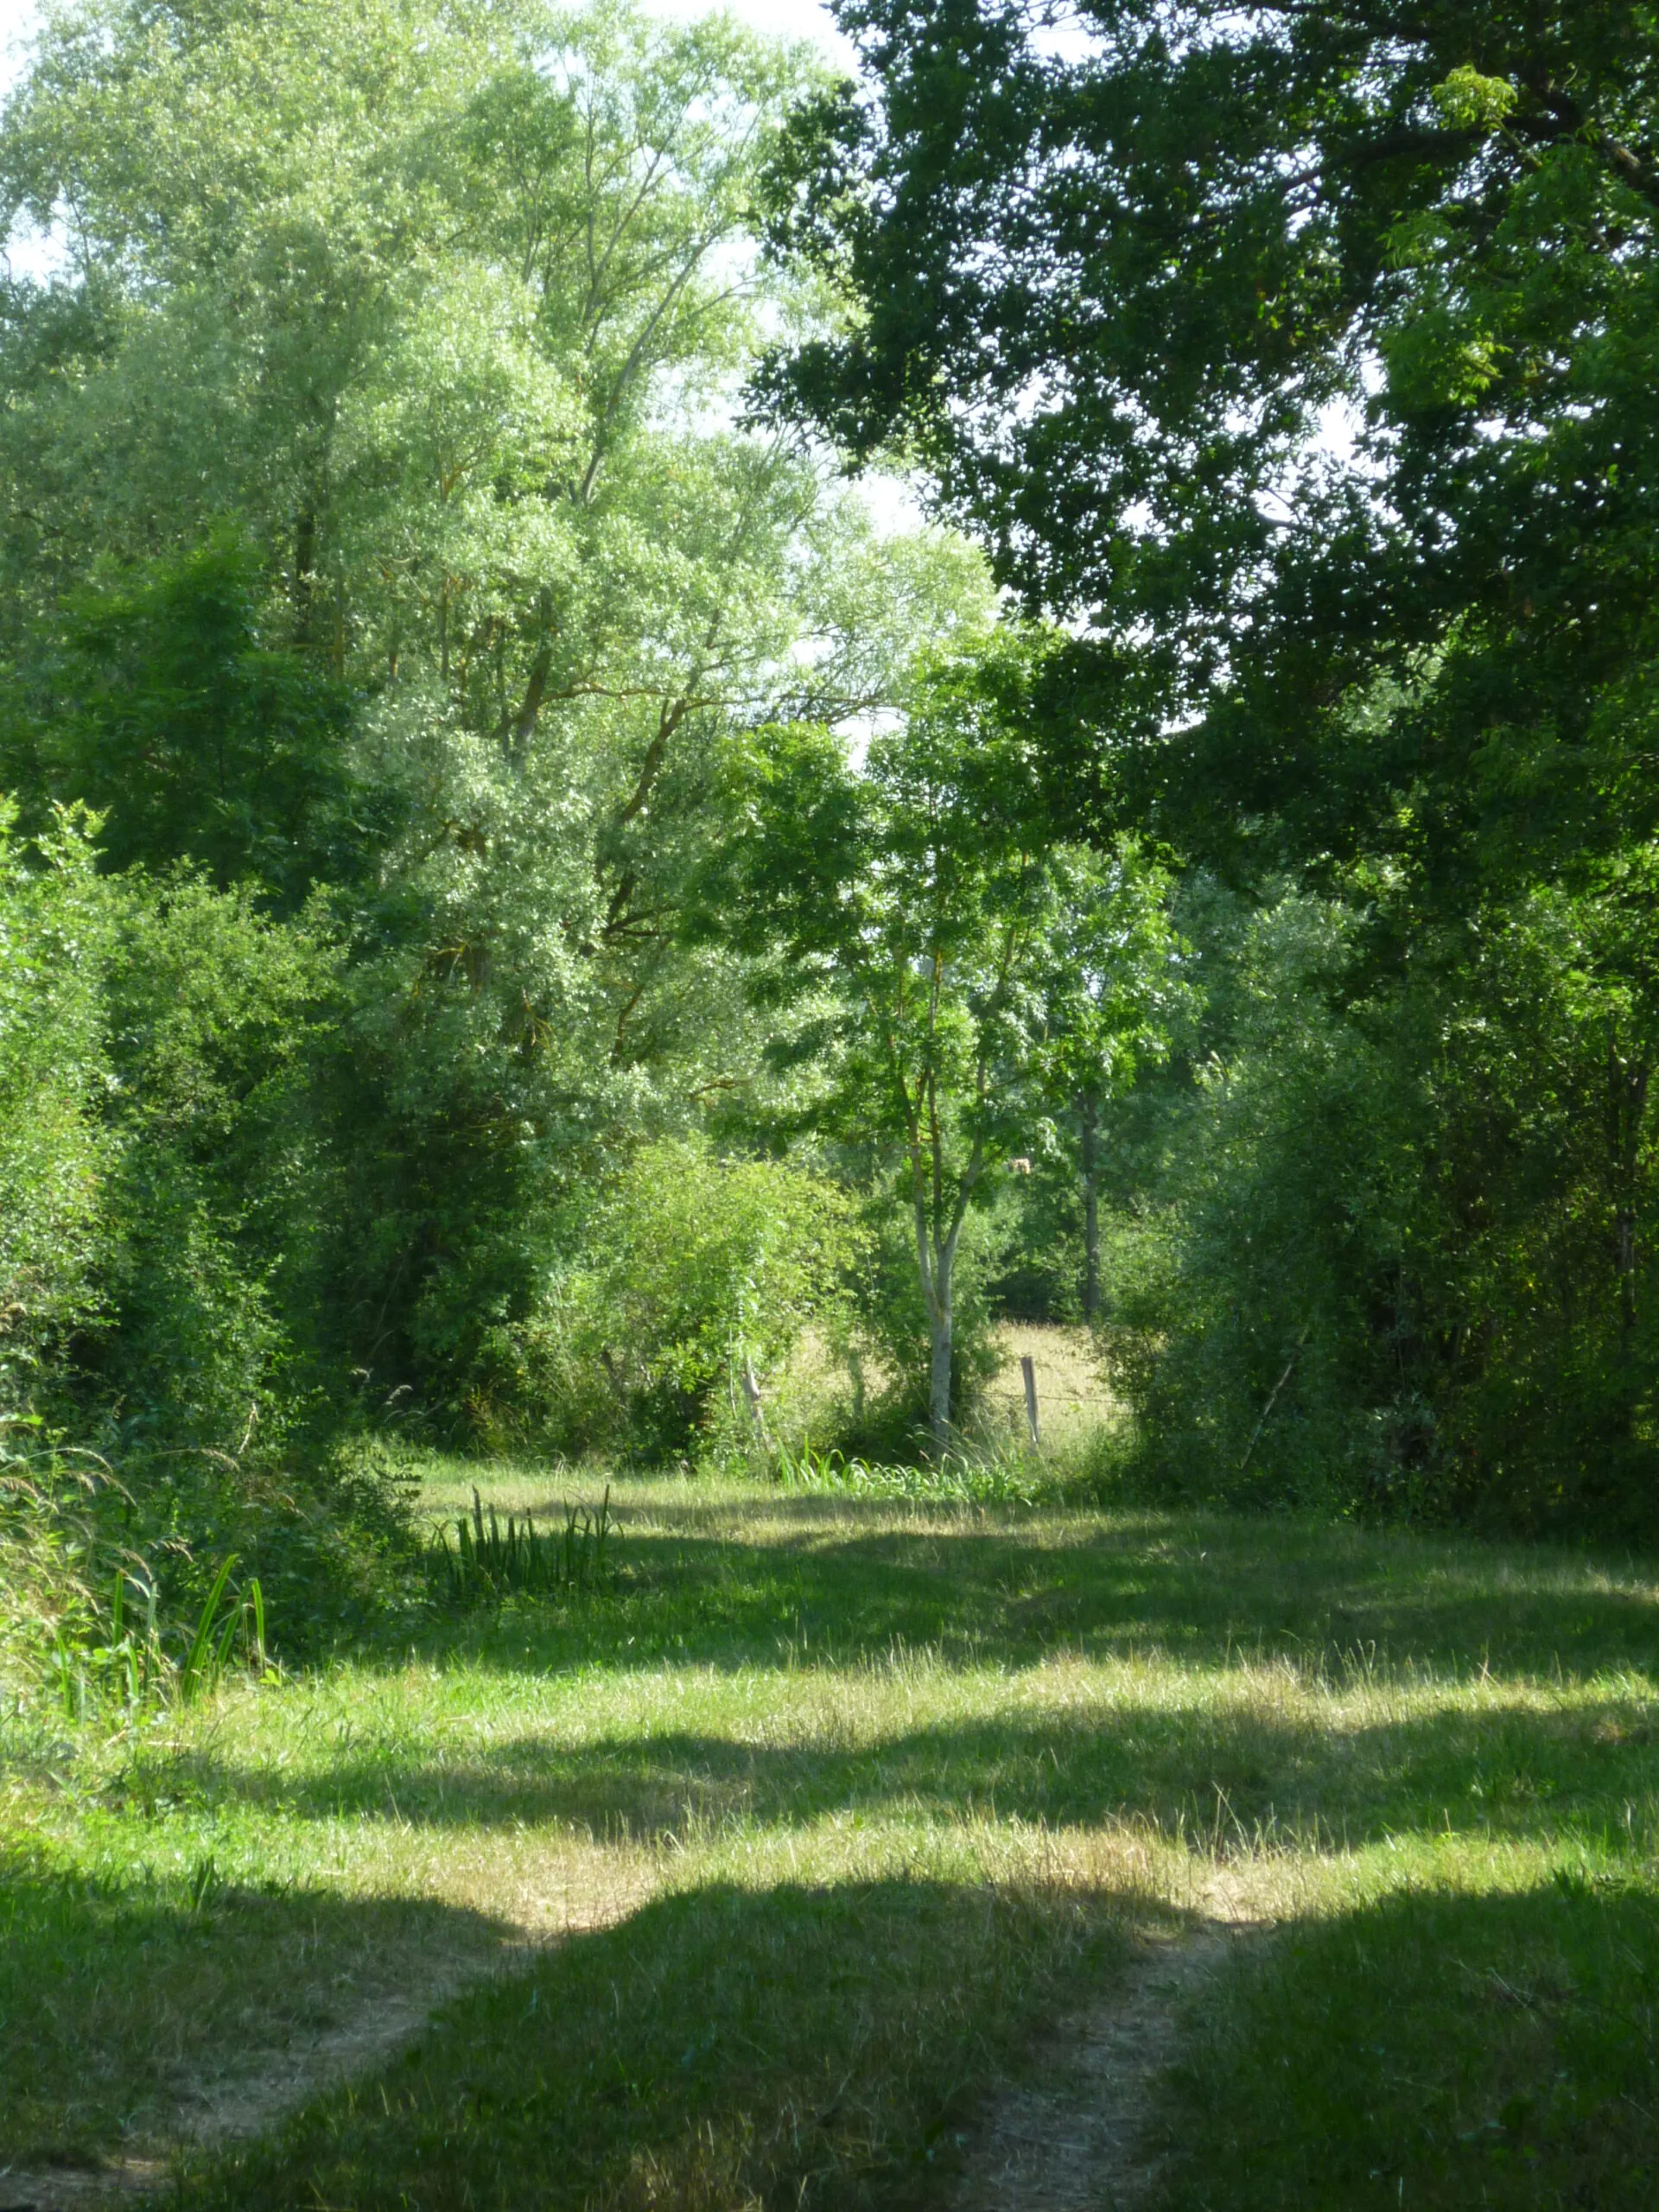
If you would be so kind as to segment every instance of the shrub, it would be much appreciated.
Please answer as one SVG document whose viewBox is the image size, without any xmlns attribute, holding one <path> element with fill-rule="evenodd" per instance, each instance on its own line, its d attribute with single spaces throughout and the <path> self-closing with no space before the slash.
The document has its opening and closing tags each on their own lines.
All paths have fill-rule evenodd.
<svg viewBox="0 0 1659 2212">
<path fill-rule="evenodd" d="M 859 1241 L 849 1201 L 833 1185 L 797 1163 L 765 1160 L 721 1160 L 703 1141 L 677 1138 L 641 1147 L 594 1212 L 582 1241 L 583 1259 L 554 1283 L 534 1332 L 534 1355 L 547 1382 L 554 1420 L 571 1446 L 619 1445 L 650 1459 L 692 1452 L 723 1433 L 743 1433 L 750 1418 L 742 1402 L 745 1367 L 761 1378 L 786 1359 L 808 1323 L 834 1309 Z"/>
<path fill-rule="evenodd" d="M 101 1310 L 99 1265 L 105 1247 L 99 1200 L 111 1146 L 101 1116 L 111 1084 L 103 1033 L 102 982 L 108 937 L 107 903 L 95 876 L 91 819 L 80 812 L 60 816 L 53 832 L 31 847 L 14 837 L 15 807 L 0 797 L 0 1418 L 28 1414 L 50 1387 L 71 1338 Z"/>
</svg>

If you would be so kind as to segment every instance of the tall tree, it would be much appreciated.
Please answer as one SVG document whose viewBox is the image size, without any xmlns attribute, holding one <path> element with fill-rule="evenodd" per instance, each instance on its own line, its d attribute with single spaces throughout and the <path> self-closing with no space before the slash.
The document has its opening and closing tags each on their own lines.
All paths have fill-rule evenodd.
<svg viewBox="0 0 1659 2212">
<path fill-rule="evenodd" d="M 1592 1498 L 1600 1466 L 1628 1498 L 1651 1486 L 1652 1429 L 1640 1376 L 1659 1007 L 1651 990 L 1659 585 L 1659 32 L 1642 0 L 1401 4 L 1401 0 L 1082 1 L 1063 11 L 1020 0 L 848 0 L 868 79 L 805 102 L 772 171 L 774 237 L 859 303 L 848 327 L 778 351 L 764 384 L 775 402 L 871 453 L 893 442 L 930 461 L 947 506 L 981 534 L 1003 581 L 1072 627 L 1049 781 L 1082 825 L 1150 824 L 1277 910 L 1288 930 L 1333 896 L 1339 960 L 1286 963 L 1287 1020 L 1240 1062 L 1198 1070 L 1194 1083 L 1243 1118 L 1202 1117 L 1211 1205 L 1171 1204 L 1197 1340 L 1222 1346 L 1216 1314 L 1273 1313 L 1238 1395 L 1237 1454 L 1298 1344 L 1274 1422 L 1325 1440 L 1329 1465 L 1364 1464 L 1377 1435 L 1424 1438 L 1441 1496 Z M 1375 1128 L 1395 1132 L 1384 1162 L 1333 1084 L 1315 1112 L 1309 1072 L 1329 1038 L 1333 1063 L 1376 1070 Z M 1187 1325 L 1166 1308 L 1144 1340 L 1173 1354 Z M 1195 1382 L 1186 1411 L 1200 1427 L 1221 1394 Z M 1306 1419 L 1319 1376 L 1342 1419 Z M 1461 1072 L 1436 1056 L 1435 1035 L 1460 1039 Z M 1543 998 L 1515 991 L 1530 960 Z"/>
<path fill-rule="evenodd" d="M 674 29 L 621 8 L 238 0 L 213 8 L 91 0 L 51 14 L 0 128 L 0 212 L 53 222 L 66 249 L 57 276 L 0 293 L 0 785 L 17 788 L 32 827 L 55 798 L 106 808 L 111 863 L 196 861 L 288 911 L 318 894 L 351 951 L 349 1047 L 320 1058 L 353 1194 L 334 1223 L 335 1329 L 350 1362 L 389 1383 L 434 1378 L 456 1396 L 482 1341 L 532 1299 L 558 1198 L 647 1130 L 681 1126 L 754 1074 L 760 1045 L 729 954 L 686 945 L 677 919 L 688 879 L 719 830 L 715 762 L 728 729 L 798 713 L 842 721 L 886 706 L 918 637 L 947 631 L 988 588 L 978 556 L 941 531 L 884 539 L 821 454 L 796 433 L 737 425 L 736 394 L 766 334 L 814 327 L 823 288 L 764 267 L 752 232 L 759 168 L 789 101 L 816 81 L 810 60 L 720 20 Z"/>
<path fill-rule="evenodd" d="M 1142 741 L 1115 766 L 1169 823 L 1218 852 L 1320 853 L 1401 840 L 1404 803 L 1414 861 L 1455 881 L 1555 865 L 1653 827 L 1649 750 L 1659 406 L 1659 44 L 1647 5 L 1317 0 L 1166 9 L 1156 0 L 1076 0 L 1056 41 L 1054 10 L 1016 0 L 845 0 L 839 18 L 861 49 L 868 79 L 807 100 L 772 172 L 775 235 L 860 302 L 859 321 L 779 356 L 769 389 L 865 453 L 897 440 L 923 456 L 1027 603 L 1088 625 L 1077 661 L 1096 665 L 1095 730 Z M 1368 721 L 1339 712 L 1344 696 L 1382 671 L 1419 679 L 1409 702 Z"/>
<path fill-rule="evenodd" d="M 704 883 L 709 912 L 753 961 L 771 963 L 770 996 L 804 1007 L 789 1049 L 819 1060 L 825 1085 L 818 1111 L 823 1125 L 893 1161 L 899 1195 L 909 1215 L 930 1339 L 929 1416 L 936 1449 L 951 1440 L 954 1300 L 957 1250 L 970 1207 L 988 1199 L 997 1168 L 1047 1141 L 1055 1112 L 1130 1075 L 1135 1054 L 1156 1045 L 1173 949 L 1163 906 L 1164 878 L 1128 842 L 1106 857 L 1052 842 L 1045 823 L 1033 726 L 1007 712 L 1010 688 L 995 662 L 1024 656 L 1017 641 L 993 636 L 974 654 L 920 669 L 899 728 L 874 738 L 861 767 L 831 733 L 803 725 L 760 731 L 737 754 L 734 796 L 742 824 Z"/>
</svg>

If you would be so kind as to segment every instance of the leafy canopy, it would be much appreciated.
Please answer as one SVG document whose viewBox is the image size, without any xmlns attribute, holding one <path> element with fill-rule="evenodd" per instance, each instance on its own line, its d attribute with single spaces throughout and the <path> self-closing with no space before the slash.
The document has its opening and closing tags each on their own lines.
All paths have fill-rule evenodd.
<svg viewBox="0 0 1659 2212">
<path fill-rule="evenodd" d="M 1584 0 L 1545 12 L 1512 0 L 1162 5 L 1160 0 L 1078 0 L 1063 14 L 1015 0 L 846 0 L 838 18 L 861 48 L 868 86 L 821 92 L 800 105 L 770 175 L 774 239 L 843 288 L 855 321 L 776 355 L 764 388 L 864 454 L 893 444 L 924 460 L 1028 604 L 1087 624 L 1074 664 L 1093 681 L 1093 758 L 1106 745 L 1114 790 L 1212 853 L 1264 864 L 1386 844 L 1449 886 L 1570 865 L 1653 828 L 1650 774 L 1659 378 L 1659 37 L 1642 0 Z M 1398 711 L 1355 717 L 1344 704 L 1384 677 L 1404 687 Z"/>
</svg>

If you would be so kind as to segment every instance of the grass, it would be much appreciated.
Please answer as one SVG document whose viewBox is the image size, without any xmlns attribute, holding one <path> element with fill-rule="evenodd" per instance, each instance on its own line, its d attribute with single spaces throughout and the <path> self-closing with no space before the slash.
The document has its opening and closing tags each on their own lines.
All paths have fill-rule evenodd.
<svg viewBox="0 0 1659 2212">
<path fill-rule="evenodd" d="M 1272 1925 L 1194 2009 L 1152 2125 L 1169 2146 L 1165 2212 L 1296 2206 L 1652 2206 L 1659 2128 L 1659 1586 L 1645 1565 L 1301 1524 L 636 1478 L 615 1482 L 612 1585 L 435 1617 L 410 1639 L 272 1686 L 228 1685 L 104 1741 L 12 1730 L 0 1907 L 0 2159 L 30 2168 L 157 2150 L 216 2110 L 252 2110 L 273 2074 L 296 2078 L 399 1991 L 442 1999 L 432 2025 L 399 2056 L 368 2050 L 352 2085 L 322 2089 L 276 2133 L 182 2158 L 188 2205 L 523 2206 L 942 2205 L 983 2088 L 1088 1993 L 1109 1993 L 1139 1930 L 1178 1928 L 1218 1901 Z M 529 1465 L 492 1471 L 485 1506 L 557 1529 L 582 1485 Z M 422 1471 L 434 1516 L 469 1512 L 477 1469 L 434 1462 Z"/>
<path fill-rule="evenodd" d="M 1224 2012 L 1198 2018 L 1163 2129 L 1180 2157 L 1169 2201 L 1188 2206 L 1349 2208 L 1396 2205 L 1496 2206 L 1515 2212 L 1570 2206 L 1642 2208 L 1659 2202 L 1659 2072 L 1654 2061 L 1659 1935 L 1650 1885 L 1558 1866 L 1550 1882 L 1515 1888 L 1409 1882 L 1298 1922 L 1239 1980 Z"/>
<path fill-rule="evenodd" d="M 1088 1458 L 1118 1410 L 1103 1371 L 1098 1348 L 1086 1328 L 1052 1325 L 1001 1322 L 994 1330 L 993 1343 L 998 1363 L 969 1418 L 968 1442 L 976 1456 L 1000 1459 L 1011 1451 L 1023 1452 L 1029 1432 L 1020 1359 L 1029 1355 L 1033 1362 L 1044 1457 L 1054 1466 Z M 807 1332 L 785 1372 L 767 1378 L 771 1425 L 792 1445 L 862 1429 L 866 1416 L 856 1408 L 849 1371 L 816 1332 Z M 865 1405 L 877 1401 L 893 1380 L 878 1360 L 867 1354 L 861 1368 Z"/>
<path fill-rule="evenodd" d="M 1087 1446 L 1114 1413 L 1114 1403 L 1102 1371 L 1098 1348 L 1087 1328 L 1002 1322 L 995 1332 L 1001 1364 L 987 1389 L 982 1417 L 986 1431 L 1024 1440 L 1027 1421 L 1020 1359 L 1027 1356 L 1033 1359 L 1044 1447 L 1063 1456 Z"/>
</svg>

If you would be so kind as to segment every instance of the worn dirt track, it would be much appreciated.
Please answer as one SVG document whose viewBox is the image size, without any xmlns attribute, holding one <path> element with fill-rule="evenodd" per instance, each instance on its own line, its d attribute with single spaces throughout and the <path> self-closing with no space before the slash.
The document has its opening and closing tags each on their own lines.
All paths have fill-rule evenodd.
<svg viewBox="0 0 1659 2212">
<path fill-rule="evenodd" d="M 92 2167 L 0 2165 L 0 2212 L 90 2212 L 91 2207 L 152 2197 L 172 2184 L 181 2160 L 253 2139 L 327 2089 L 372 2073 L 419 2037 L 441 2005 L 497 1975 L 522 1971 L 535 1953 L 578 1933 L 613 1923 L 640 1901 L 638 1888 L 624 1886 L 605 1897 L 566 1901 L 559 1924 L 527 1928 L 482 1963 L 474 1949 L 452 1956 L 429 1953 L 417 1985 L 378 1993 L 338 2024 L 290 2040 L 279 2050 L 255 2050 L 244 2068 L 232 2068 L 209 2086 L 180 2094 L 164 2124 L 129 2153 Z"/>
<path fill-rule="evenodd" d="M 1148 2202 L 1165 2169 L 1153 2126 L 1160 2078 L 1176 2056 L 1185 2003 L 1203 1984 L 1224 1972 L 1242 1945 L 1260 1935 L 1263 1923 L 1242 1916 L 1236 1906 L 1224 1916 L 1208 1916 L 1184 1933 L 1147 1940 L 1123 1977 L 1096 2003 L 1059 2024 L 1034 2055 L 1025 2082 L 1007 2085 L 992 2100 L 965 2148 L 963 2167 L 951 2200 L 952 2212 L 1129 2212 Z"/>
<path fill-rule="evenodd" d="M 1269 1924 L 1254 1917 L 1241 1897 L 1212 1895 L 1202 1917 L 1183 1932 L 1146 1938 L 1124 1974 L 1098 2001 L 1056 2024 L 1019 2081 L 993 2092 L 966 2145 L 950 2212 L 1130 2212 L 1149 2201 L 1166 2163 L 1152 2129 L 1160 2078 L 1176 2055 L 1185 2001 Z M 97 2169 L 0 2167 L 0 2212 L 91 2212 L 91 2207 L 151 2198 L 172 2182 L 182 2158 L 253 2138 L 323 2090 L 372 2072 L 421 2034 L 438 2006 L 493 1974 L 519 1970 L 531 1952 L 561 1936 L 545 1932 L 507 1945 L 482 1973 L 476 1957 L 430 1960 L 419 1987 L 382 1995 L 343 2024 L 258 2056 L 255 2064 L 177 2102 L 166 2135 Z M 611 1910 L 571 1916 L 560 1935 L 620 1917 L 632 1902 L 616 1899 Z"/>
</svg>

